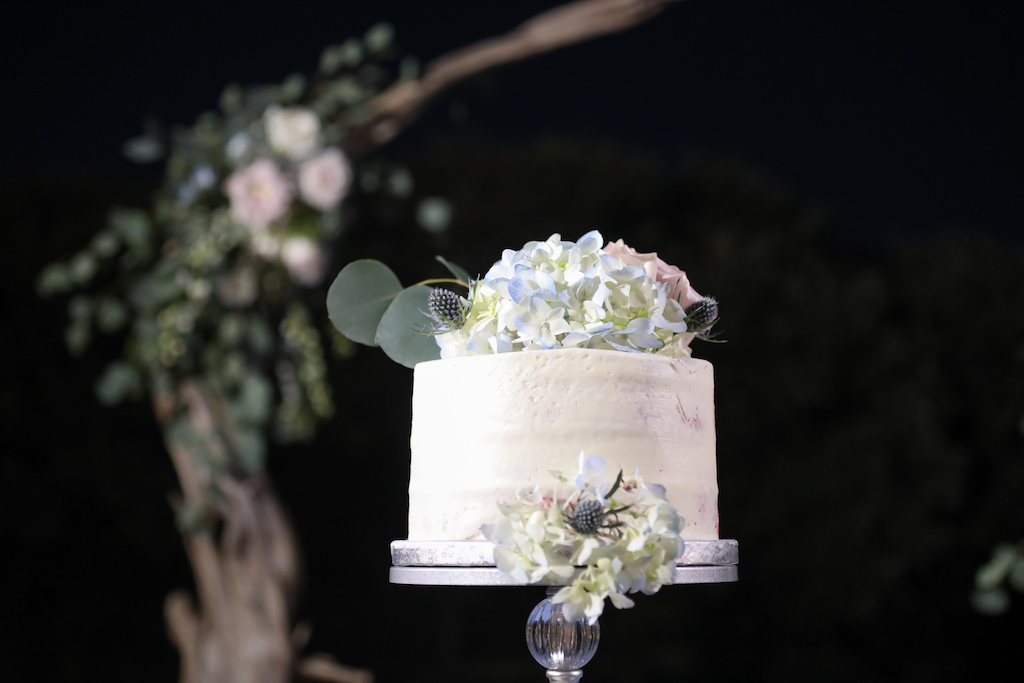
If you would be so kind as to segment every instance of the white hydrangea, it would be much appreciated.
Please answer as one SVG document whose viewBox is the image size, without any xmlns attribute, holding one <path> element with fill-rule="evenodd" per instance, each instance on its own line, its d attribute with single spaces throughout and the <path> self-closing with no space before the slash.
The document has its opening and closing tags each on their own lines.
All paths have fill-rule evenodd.
<svg viewBox="0 0 1024 683">
<path fill-rule="evenodd" d="M 666 501 L 663 486 L 645 484 L 639 473 L 609 493 L 605 462 L 598 456 L 587 457 L 580 453 L 580 470 L 575 489 L 560 504 L 558 488 L 544 496 L 539 488 L 518 490 L 514 502 L 498 505 L 503 515 L 498 522 L 482 526 L 485 537 L 495 544 L 494 557 L 497 567 L 520 583 L 534 583 L 545 580 L 555 584 L 565 584 L 551 600 L 560 604 L 567 619 L 597 619 L 602 612 L 606 597 L 619 609 L 634 606 L 627 593 L 642 592 L 649 595 L 673 582 L 676 562 L 683 552 L 683 542 L 680 536 L 681 520 L 673 507 Z M 579 533 L 568 520 L 576 504 L 583 499 L 600 501 L 605 510 L 617 510 L 605 520 L 618 525 L 605 527 L 597 533 Z M 567 479 L 560 476 L 557 480 L 565 486 Z"/>
<path fill-rule="evenodd" d="M 576 347 L 689 356 L 689 343 L 694 335 L 687 332 L 686 314 L 678 298 L 670 296 L 670 285 L 652 278 L 641 265 L 629 264 L 603 250 L 603 237 L 595 229 L 574 242 L 562 240 L 557 233 L 545 241 L 531 241 L 518 251 L 506 250 L 481 280 L 474 282 L 466 321 L 461 328 L 436 336 L 442 358 L 461 356 Z"/>
</svg>

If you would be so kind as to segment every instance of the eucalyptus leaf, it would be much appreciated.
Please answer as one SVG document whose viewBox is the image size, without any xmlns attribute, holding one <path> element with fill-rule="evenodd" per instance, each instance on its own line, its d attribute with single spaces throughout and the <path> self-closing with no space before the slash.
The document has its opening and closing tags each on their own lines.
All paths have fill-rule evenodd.
<svg viewBox="0 0 1024 683">
<path fill-rule="evenodd" d="M 424 311 L 428 310 L 427 296 L 432 288 L 424 285 L 415 285 L 401 291 L 384 313 L 377 330 L 377 342 L 388 357 L 410 369 L 419 362 L 440 359 L 440 349 L 432 336 L 423 332 L 432 323 Z"/>
<path fill-rule="evenodd" d="M 443 256 L 438 255 L 434 257 L 438 262 L 445 266 L 454 277 L 465 283 L 469 284 L 470 278 L 468 271 L 444 258 Z"/>
<path fill-rule="evenodd" d="M 353 341 L 364 345 L 377 346 L 377 330 L 385 312 L 402 290 L 398 277 L 384 264 L 376 260 L 364 259 L 349 263 L 338 275 L 328 291 L 327 304 L 329 318 L 338 331 Z"/>
</svg>

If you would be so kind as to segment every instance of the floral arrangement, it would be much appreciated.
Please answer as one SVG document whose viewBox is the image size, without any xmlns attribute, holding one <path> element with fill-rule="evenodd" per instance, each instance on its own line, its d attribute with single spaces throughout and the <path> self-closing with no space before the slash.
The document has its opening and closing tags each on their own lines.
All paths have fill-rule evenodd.
<svg viewBox="0 0 1024 683">
<path fill-rule="evenodd" d="M 395 70 L 391 27 L 380 23 L 364 35 L 327 48 L 311 76 L 293 75 L 280 84 L 242 88 L 233 84 L 224 90 L 217 110 L 202 114 L 193 126 L 168 129 L 154 126 L 125 145 L 126 156 L 139 163 L 165 161 L 165 182 L 149 209 L 117 209 L 88 245 L 69 258 L 48 265 L 37 280 L 41 295 L 70 294 L 66 342 L 73 353 L 83 352 L 94 332 L 124 334 L 124 354 L 107 367 L 97 384 L 97 394 L 106 404 L 151 395 L 169 396 L 183 378 L 199 380 L 225 398 L 239 429 L 237 464 L 250 471 L 262 467 L 268 436 L 286 442 L 310 438 L 317 422 L 331 417 L 334 408 L 325 355 L 331 345 L 343 352 L 352 346 L 331 331 L 317 329 L 313 307 L 324 299 L 309 294 L 324 281 L 330 248 L 343 230 L 342 202 L 353 189 L 354 169 L 341 145 L 349 145 L 375 95 L 398 79 L 415 79 L 411 61 Z M 385 188 L 411 183 L 406 172 L 376 163 Z M 185 422 L 174 420 L 167 427 L 173 441 L 196 441 Z"/>
<path fill-rule="evenodd" d="M 403 289 L 397 277 L 384 264 L 368 260 L 354 262 L 340 272 L 328 295 L 328 308 L 332 322 L 343 334 L 360 343 L 378 345 L 392 358 L 410 367 L 425 359 L 565 348 L 585 348 L 689 356 L 692 339 L 711 339 L 711 329 L 718 319 L 717 300 L 699 295 L 691 286 L 685 272 L 662 261 L 655 253 L 640 254 L 619 240 L 605 245 L 599 231 L 591 231 L 575 242 L 562 240 L 557 233 L 545 241 L 531 241 L 519 250 L 507 250 L 482 278 L 471 280 L 463 270 L 439 258 L 451 271 L 453 278 L 428 280 Z M 468 288 L 468 296 L 461 296 L 450 290 L 427 285 L 456 284 Z"/>
<path fill-rule="evenodd" d="M 544 497 L 538 487 L 516 491 L 516 501 L 498 505 L 504 517 L 495 523 L 482 526 L 483 536 L 495 544 L 494 557 L 498 568 L 519 582 L 534 583 L 544 580 L 566 584 L 551 600 L 560 604 L 568 621 L 584 618 L 594 621 L 602 614 L 606 597 L 618 608 L 630 608 L 635 603 L 625 594 L 639 592 L 652 594 L 673 581 L 676 562 L 683 552 L 683 542 L 679 534 L 682 522 L 674 508 L 666 501 L 664 488 L 655 484 L 645 484 L 638 472 L 633 478 L 624 479 L 621 471 L 609 487 L 604 459 L 581 453 L 579 473 L 575 480 L 575 489 L 560 503 L 557 487 L 551 497 Z M 553 473 L 561 487 L 569 483 L 563 475 Z"/>
</svg>

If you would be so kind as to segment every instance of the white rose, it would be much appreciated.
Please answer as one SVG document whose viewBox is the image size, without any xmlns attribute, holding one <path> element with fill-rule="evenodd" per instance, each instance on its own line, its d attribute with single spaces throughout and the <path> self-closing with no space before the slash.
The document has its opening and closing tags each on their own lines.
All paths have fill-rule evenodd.
<svg viewBox="0 0 1024 683">
<path fill-rule="evenodd" d="M 299 160 L 309 156 L 320 147 L 320 123 L 318 117 L 308 109 L 300 107 L 283 108 L 272 104 L 263 114 L 269 143 L 273 150 L 286 156 L 292 160 Z"/>
<path fill-rule="evenodd" d="M 339 149 L 332 147 L 303 163 L 299 168 L 298 181 L 300 193 L 304 201 L 315 208 L 325 211 L 335 207 L 347 193 L 352 179 L 352 173 L 348 160 Z"/>
<path fill-rule="evenodd" d="M 326 257 L 318 244 L 306 237 L 293 237 L 288 239 L 282 244 L 280 255 L 281 261 L 293 279 L 302 285 L 313 286 L 320 282 L 324 275 L 326 264 Z"/>
</svg>

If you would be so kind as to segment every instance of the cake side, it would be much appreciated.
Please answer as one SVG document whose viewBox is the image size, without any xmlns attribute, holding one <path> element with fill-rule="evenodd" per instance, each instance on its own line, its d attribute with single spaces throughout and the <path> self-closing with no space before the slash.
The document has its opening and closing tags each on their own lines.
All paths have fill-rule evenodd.
<svg viewBox="0 0 1024 683">
<path fill-rule="evenodd" d="M 498 519 L 497 503 L 510 500 L 518 487 L 552 484 L 551 470 L 576 472 L 580 451 L 603 457 L 610 470 L 639 471 L 647 482 L 665 485 L 668 500 L 684 519 L 682 537 L 686 540 L 714 540 L 718 538 L 718 494 L 715 443 L 713 367 L 703 360 L 602 350 L 563 349 L 550 351 L 463 357 L 417 364 L 414 375 L 409 522 L 409 540 L 465 540 L 481 538 L 480 526 Z"/>
</svg>

